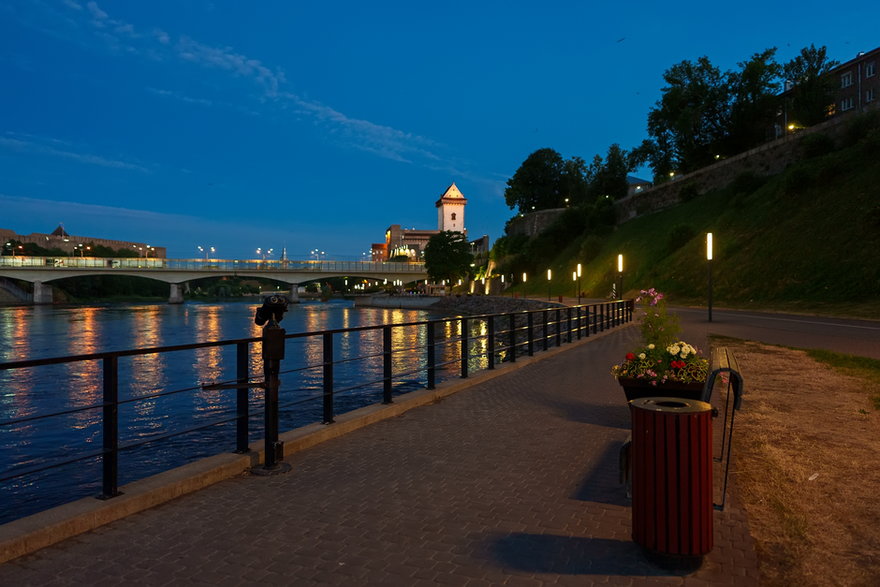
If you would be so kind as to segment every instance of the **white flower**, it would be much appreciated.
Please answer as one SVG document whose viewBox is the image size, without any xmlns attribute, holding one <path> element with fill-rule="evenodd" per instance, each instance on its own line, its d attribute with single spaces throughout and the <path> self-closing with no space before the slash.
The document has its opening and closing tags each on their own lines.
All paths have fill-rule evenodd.
<svg viewBox="0 0 880 587">
<path fill-rule="evenodd" d="M 668 347 L 667 348 L 667 352 L 668 352 L 673 355 L 677 355 L 680 351 L 681 350 L 678 344 L 673 344 Z"/>
<path fill-rule="evenodd" d="M 641 353 L 638 355 L 639 359 L 644 360 L 646 358 L 646 354 L 645 353 Z"/>
<path fill-rule="evenodd" d="M 653 350 L 655 347 L 656 346 L 652 343 L 653 344 L 650 344 L 646 347 L 650 350 Z"/>
</svg>

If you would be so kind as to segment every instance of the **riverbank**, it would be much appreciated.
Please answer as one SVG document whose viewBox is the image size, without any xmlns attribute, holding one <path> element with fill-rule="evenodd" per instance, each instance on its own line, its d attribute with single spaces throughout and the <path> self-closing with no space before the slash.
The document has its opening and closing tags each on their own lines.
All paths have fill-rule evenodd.
<svg viewBox="0 0 880 587">
<path fill-rule="evenodd" d="M 453 295 L 442 297 L 420 296 L 367 296 L 354 298 L 355 307 L 373 307 L 403 309 L 419 309 L 454 315 L 461 314 L 472 315 L 514 312 L 547 308 L 563 307 L 564 304 L 535 299 L 531 299 L 495 296 L 463 296 Z"/>
</svg>

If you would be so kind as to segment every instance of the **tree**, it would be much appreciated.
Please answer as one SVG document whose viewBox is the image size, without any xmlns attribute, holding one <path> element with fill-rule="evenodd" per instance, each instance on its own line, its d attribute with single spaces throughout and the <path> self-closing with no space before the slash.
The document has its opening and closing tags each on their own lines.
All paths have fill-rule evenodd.
<svg viewBox="0 0 880 587">
<path fill-rule="evenodd" d="M 446 280 L 454 281 L 468 274 L 473 258 L 469 244 L 464 234 L 452 231 L 443 231 L 432 236 L 426 245 L 424 250 L 425 266 L 429 276 L 435 282 Z"/>
<path fill-rule="evenodd" d="M 616 143 L 610 146 L 604 160 L 600 155 L 595 156 L 587 171 L 588 189 L 588 196 L 587 201 L 594 201 L 599 198 L 608 196 L 612 200 L 620 199 L 627 195 L 629 185 L 627 179 L 628 174 L 635 169 L 639 160 L 638 153 L 625 151 Z"/>
<path fill-rule="evenodd" d="M 778 93 L 780 85 L 778 80 L 783 68 L 775 61 L 776 47 L 755 54 L 747 61 L 739 63 L 740 71 L 730 74 L 730 85 L 733 96 L 731 109 L 729 133 L 726 150 L 728 154 L 738 153 L 754 147 L 765 141 L 773 124 L 779 104 Z"/>
<path fill-rule="evenodd" d="M 665 153 L 657 153 L 656 159 L 670 161 L 679 171 L 687 172 L 701 167 L 711 162 L 721 146 L 729 125 L 731 95 L 728 76 L 711 64 L 708 58 L 704 56 L 693 62 L 685 60 L 673 66 L 664 73 L 663 78 L 668 85 L 661 90 L 662 96 L 648 115 L 648 133 L 654 140 L 655 149 L 665 149 Z"/>
<path fill-rule="evenodd" d="M 825 119 L 833 102 L 833 92 L 836 81 L 825 75 L 840 62 L 828 59 L 825 45 L 817 49 L 812 43 L 809 48 L 803 48 L 800 54 L 782 66 L 783 75 L 791 89 L 787 99 L 788 120 L 799 125 L 810 126 Z"/>
<path fill-rule="evenodd" d="M 565 163 L 561 155 L 553 149 L 543 148 L 532 153 L 521 165 L 512 177 L 507 182 L 507 187 L 505 191 L 505 201 L 511 209 L 517 208 L 519 212 L 525 213 L 537 210 L 562 207 L 564 203 L 564 197 L 562 179 L 565 168 Z"/>
</svg>

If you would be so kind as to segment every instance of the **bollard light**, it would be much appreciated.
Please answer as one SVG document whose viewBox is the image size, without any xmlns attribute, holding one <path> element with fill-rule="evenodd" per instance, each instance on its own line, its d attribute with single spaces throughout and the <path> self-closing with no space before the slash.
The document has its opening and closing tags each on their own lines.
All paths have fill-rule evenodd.
<svg viewBox="0 0 880 587">
<path fill-rule="evenodd" d="M 548 301 L 550 301 L 551 297 L 551 293 L 552 273 L 551 269 L 547 269 L 548 290 Z"/>
<path fill-rule="evenodd" d="M 706 248 L 707 270 L 707 299 L 708 321 L 712 323 L 712 271 L 713 249 L 713 236 L 711 232 L 708 232 L 706 238 Z"/>
</svg>

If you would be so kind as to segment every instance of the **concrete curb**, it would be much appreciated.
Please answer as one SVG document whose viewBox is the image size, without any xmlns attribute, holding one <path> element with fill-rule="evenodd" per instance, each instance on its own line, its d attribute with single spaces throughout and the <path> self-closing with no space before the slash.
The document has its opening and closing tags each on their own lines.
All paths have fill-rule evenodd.
<svg viewBox="0 0 880 587">
<path fill-rule="evenodd" d="M 0 563 L 29 554 L 61 541 L 201 489 L 243 473 L 263 462 L 263 440 L 250 444 L 250 452 L 246 454 L 219 454 L 122 486 L 122 495 L 109 500 L 85 498 L 32 515 L 0 526 Z M 467 378 L 443 382 L 434 389 L 411 392 L 398 398 L 393 404 L 374 404 L 337 416 L 333 425 L 312 424 L 283 433 L 279 436 L 283 443 L 286 457 L 324 442 L 344 435 L 377 422 L 396 417 L 410 410 L 435 403 L 446 397 L 549 358 L 633 325 L 629 323 L 535 355 L 518 357 L 515 363 L 505 363 L 492 370 L 481 371 Z"/>
</svg>

